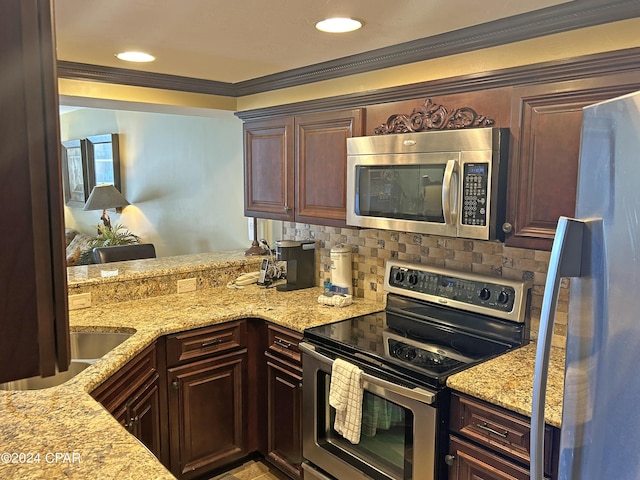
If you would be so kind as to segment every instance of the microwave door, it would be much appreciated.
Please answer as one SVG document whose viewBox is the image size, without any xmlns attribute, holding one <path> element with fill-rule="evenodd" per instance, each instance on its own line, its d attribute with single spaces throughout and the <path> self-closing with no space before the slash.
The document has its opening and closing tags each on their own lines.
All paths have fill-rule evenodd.
<svg viewBox="0 0 640 480">
<path fill-rule="evenodd" d="M 417 154 L 404 156 L 401 163 L 393 156 L 371 156 L 367 158 L 348 157 L 347 210 L 347 225 L 438 235 L 454 236 L 456 232 L 456 215 L 458 196 L 456 158 L 449 154 Z M 447 216 L 453 220 L 446 220 L 444 209 L 447 209 Z"/>
</svg>

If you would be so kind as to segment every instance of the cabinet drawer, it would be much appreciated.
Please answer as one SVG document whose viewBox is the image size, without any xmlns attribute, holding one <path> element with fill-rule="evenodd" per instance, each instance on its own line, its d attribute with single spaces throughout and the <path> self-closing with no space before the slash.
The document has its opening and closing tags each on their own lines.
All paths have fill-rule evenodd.
<svg viewBox="0 0 640 480">
<path fill-rule="evenodd" d="M 449 468 L 449 480 L 461 480 L 465 479 L 488 480 L 530 480 L 530 474 L 529 470 L 507 460 L 485 449 L 464 441 L 454 436 L 450 436 L 449 451 L 453 457 L 453 463 Z M 547 480 L 549 477 L 545 475 L 544 479 Z"/>
<path fill-rule="evenodd" d="M 167 366 L 171 367 L 181 363 L 193 361 L 205 358 L 211 355 L 229 351 L 247 346 L 247 330 L 245 321 L 240 321 L 216 325 L 167 336 Z"/>
<path fill-rule="evenodd" d="M 116 373 L 101 385 L 91 392 L 92 397 L 100 403 L 111 413 L 118 417 L 116 410 L 124 404 L 135 391 L 143 386 L 150 378 L 154 377 L 154 381 L 158 377 L 157 368 L 156 346 L 155 343 L 148 347 L 135 357 Z"/>
<path fill-rule="evenodd" d="M 492 449 L 526 465 L 530 464 L 530 419 L 490 404 L 474 399 L 454 394 L 451 398 L 450 430 L 476 442 Z M 552 453 L 554 433 L 551 427 L 545 426 L 545 436 L 544 469 L 546 473 L 552 472 Z"/>
<path fill-rule="evenodd" d="M 302 341 L 302 334 L 288 329 L 271 324 L 267 324 L 267 336 L 268 342 L 267 349 L 272 353 L 281 356 L 299 363 L 301 362 L 301 354 L 298 348 L 299 341 Z"/>
</svg>

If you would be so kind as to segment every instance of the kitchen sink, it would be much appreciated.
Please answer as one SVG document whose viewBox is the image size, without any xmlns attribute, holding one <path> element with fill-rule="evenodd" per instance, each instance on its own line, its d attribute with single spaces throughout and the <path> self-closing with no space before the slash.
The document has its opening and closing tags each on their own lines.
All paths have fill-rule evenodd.
<svg viewBox="0 0 640 480">
<path fill-rule="evenodd" d="M 0 390 L 37 390 L 60 385 L 71 379 L 126 340 L 131 337 L 132 333 L 116 332 L 97 332 L 81 331 L 79 332 L 70 332 L 70 344 L 71 362 L 68 370 L 63 372 L 57 372 L 52 376 L 43 378 L 39 376 L 8 382 L 0 384 Z"/>
<path fill-rule="evenodd" d="M 63 384 L 91 365 L 89 362 L 77 361 L 71 361 L 68 371 L 60 372 L 57 371 L 53 376 L 43 377 L 37 376 L 19 380 L 4 383 L 0 384 L 0 390 L 37 390 L 52 387 Z"/>
<path fill-rule="evenodd" d="M 71 359 L 92 363 L 99 359 L 129 338 L 131 337 L 132 333 L 116 332 L 96 332 L 83 331 L 79 332 L 70 332 L 70 343 Z"/>
</svg>

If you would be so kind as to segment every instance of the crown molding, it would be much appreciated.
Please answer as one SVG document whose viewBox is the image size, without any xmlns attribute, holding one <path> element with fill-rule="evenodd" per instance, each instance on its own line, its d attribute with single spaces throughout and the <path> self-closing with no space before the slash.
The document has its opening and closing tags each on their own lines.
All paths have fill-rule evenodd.
<svg viewBox="0 0 640 480">
<path fill-rule="evenodd" d="M 62 61 L 58 61 L 58 78 L 75 79 L 234 97 L 238 97 L 317 82 L 477 50 L 586 27 L 598 25 L 640 16 L 640 0 L 574 0 L 567 3 L 524 14 L 368 52 L 236 83 L 220 82 L 186 77 Z"/>
<path fill-rule="evenodd" d="M 429 97 L 434 97 L 488 89 L 554 82 L 573 81 L 591 77 L 630 72 L 634 73 L 640 71 L 640 47 L 616 51 L 590 55 L 492 71 L 397 86 L 369 91 L 330 97 L 237 112 L 234 114 L 245 121 L 338 109 L 365 107 L 370 105 Z"/>
<path fill-rule="evenodd" d="M 569 3 L 426 38 L 400 44 L 335 60 L 241 82 L 235 84 L 238 96 L 242 96 L 295 86 L 407 64 L 488 48 L 534 38 L 626 19 L 640 16 L 640 0 L 613 1 L 609 0 L 575 0 Z"/>
<path fill-rule="evenodd" d="M 93 81 L 105 83 L 153 88 L 232 97 L 237 97 L 237 88 L 231 83 L 221 82 L 180 76 L 147 72 L 136 70 L 64 61 L 58 60 L 57 65 L 57 72 L 58 78 Z"/>
</svg>

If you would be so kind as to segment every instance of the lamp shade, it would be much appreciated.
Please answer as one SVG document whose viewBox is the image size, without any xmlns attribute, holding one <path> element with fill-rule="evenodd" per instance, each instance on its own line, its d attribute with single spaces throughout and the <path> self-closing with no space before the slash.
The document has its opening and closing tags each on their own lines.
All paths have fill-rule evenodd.
<svg viewBox="0 0 640 480">
<path fill-rule="evenodd" d="M 130 204 L 118 190 L 112 184 L 101 184 L 94 187 L 90 195 L 83 208 L 83 210 L 103 210 L 128 206 Z"/>
</svg>

